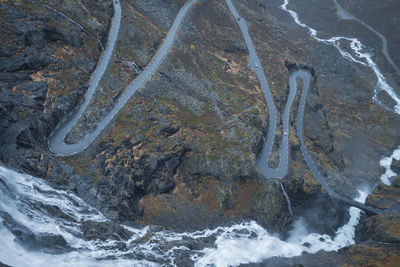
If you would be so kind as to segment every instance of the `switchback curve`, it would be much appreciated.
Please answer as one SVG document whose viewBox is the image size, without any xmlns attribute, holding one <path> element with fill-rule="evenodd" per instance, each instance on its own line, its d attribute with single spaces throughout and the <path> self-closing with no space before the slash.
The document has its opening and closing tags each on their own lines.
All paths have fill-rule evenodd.
<svg viewBox="0 0 400 267">
<path fill-rule="evenodd" d="M 120 25 L 121 15 L 121 8 L 119 0 L 113 1 L 115 11 L 112 24 L 109 35 L 108 42 L 101 60 L 94 73 L 87 93 L 86 93 L 84 101 L 72 115 L 72 116 L 59 125 L 49 138 L 49 149 L 55 154 L 59 156 L 69 156 L 80 152 L 87 148 L 100 134 L 104 129 L 113 119 L 116 115 L 125 105 L 133 94 L 152 76 L 154 72 L 163 60 L 171 47 L 177 33 L 185 16 L 189 10 L 197 0 L 190 0 L 184 4 L 178 13 L 173 23 L 171 28 L 158 51 L 147 66 L 125 90 L 121 95 L 113 108 L 96 126 L 95 130 L 76 143 L 72 144 L 65 144 L 65 136 L 70 132 L 84 112 L 98 85 L 100 80 L 106 69 L 113 54 L 115 43 L 117 38 Z"/>
</svg>

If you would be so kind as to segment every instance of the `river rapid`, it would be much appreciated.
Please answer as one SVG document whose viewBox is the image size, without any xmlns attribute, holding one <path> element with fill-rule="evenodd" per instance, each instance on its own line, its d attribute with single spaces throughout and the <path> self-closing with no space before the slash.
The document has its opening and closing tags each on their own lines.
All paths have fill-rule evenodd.
<svg viewBox="0 0 400 267">
<path fill-rule="evenodd" d="M 308 232 L 301 219 L 294 224 L 288 238 L 284 240 L 252 221 L 193 232 L 178 233 L 151 226 L 140 228 L 116 224 L 109 221 L 100 212 L 66 189 L 53 188 L 40 178 L 32 176 L 0 166 L 0 262 L 14 266 L 169 266 L 185 265 L 206 266 L 236 266 L 243 263 L 258 262 L 273 257 L 291 257 L 300 255 L 304 252 L 314 253 L 320 250 L 334 251 L 354 243 L 355 228 L 359 221 L 361 211 L 353 206 L 349 208 L 349 221 L 337 230 L 334 236 Z M 106 126 L 134 93 L 152 74 L 162 60 L 172 44 L 176 33 L 187 11 L 196 1 L 192 0 L 187 2 L 178 15 L 168 36 L 157 54 L 148 67 L 126 90 L 121 96 L 112 112 L 103 120 L 93 133 L 76 144 L 70 145 L 65 144 L 64 139 L 84 111 L 94 92 L 89 92 L 76 112 L 60 126 L 50 138 L 49 147 L 56 155 L 69 155 L 80 152 L 88 146 Z M 317 36 L 317 31 L 302 23 L 297 14 L 288 8 L 289 1 L 285 0 L 281 9 L 290 14 L 298 25 L 308 30 L 310 35 L 317 41 L 336 47 L 341 55 L 355 63 L 370 67 L 377 77 L 376 95 L 379 90 L 384 90 L 398 103 L 393 111 L 400 114 L 400 100 L 368 53 L 363 52 L 363 46 L 356 38 L 338 37 L 322 39 Z M 246 22 L 240 15 L 230 0 L 225 0 L 240 27 L 250 52 L 249 67 L 257 74 L 265 94 L 266 101 L 269 106 L 271 122 L 266 139 L 264 158 L 268 158 L 271 151 L 276 129 L 277 115 L 267 80 L 249 35 Z M 312 74 L 305 70 L 296 70 L 289 76 L 290 92 L 283 118 L 284 131 L 289 131 L 289 113 L 298 87 L 297 78 L 303 81 L 303 85 L 296 125 L 303 155 L 308 163 L 313 161 L 304 146 L 302 129 L 304 108 Z M 103 67 L 93 74 L 90 88 L 95 90 L 113 52 L 121 15 L 119 1 L 114 1 L 115 12 L 108 42 L 99 65 Z M 288 134 L 282 140 L 279 165 L 277 169 L 270 169 L 266 164 L 263 173 L 268 177 L 282 177 L 287 173 Z M 400 147 L 389 157 L 381 159 L 380 164 L 387 169 L 380 179 L 388 185 L 394 173 L 390 170 L 391 160 L 400 158 Z M 87 233 L 85 225 L 89 224 L 99 225 L 99 229 L 111 229 L 109 234 L 100 239 Z M 341 40 L 349 41 L 356 57 L 341 49 Z M 353 200 L 358 203 L 364 203 L 369 192 L 359 191 L 359 195 Z M 316 169 L 313 176 L 318 176 Z"/>
<path fill-rule="evenodd" d="M 123 236 L 121 228 L 113 235 L 106 239 L 87 238 L 84 225 L 91 221 L 107 225 L 107 219 L 97 210 L 91 207 L 71 192 L 52 188 L 44 180 L 0 166 L 0 246 L 0 262 L 14 266 L 175 266 L 179 264 L 201 266 L 236 266 L 242 263 L 258 262 L 271 257 L 291 257 L 300 255 L 304 252 L 314 253 L 320 250 L 332 251 L 354 243 L 354 232 L 360 216 L 360 210 L 353 207 L 349 208 L 350 220 L 337 230 L 334 237 L 327 235 L 307 232 L 302 221 L 296 222 L 288 240 L 282 240 L 253 221 L 201 231 L 180 233 L 162 230 L 156 227 L 136 228 L 120 225 L 126 232 Z M 355 201 L 364 202 L 368 193 L 361 192 Z"/>
<path fill-rule="evenodd" d="M 308 25 L 304 24 L 300 19 L 297 13 L 289 8 L 290 0 L 284 0 L 284 1 L 280 8 L 289 14 L 297 25 L 307 30 L 309 35 L 318 42 L 330 45 L 336 48 L 341 56 L 355 64 L 359 64 L 366 67 L 370 68 L 376 77 L 376 85 L 374 89 L 373 101 L 388 110 L 400 116 L 400 98 L 392 86 L 388 82 L 376 63 L 373 59 L 373 55 L 367 47 L 362 44 L 357 38 L 352 38 L 340 36 L 336 36 L 328 38 L 322 38 L 318 37 L 318 31 Z M 378 36 L 382 42 L 382 52 L 387 60 L 400 77 L 399 68 L 393 61 L 389 54 L 386 39 L 383 34 L 380 33 L 367 24 L 357 18 L 338 4 L 337 0 L 332 0 L 338 9 L 338 13 L 342 20 L 355 20 Z M 394 150 L 390 156 L 382 158 L 379 163 L 385 169 L 385 173 L 381 175 L 380 179 L 385 185 L 390 185 L 390 178 L 396 175 L 390 168 L 393 159 L 400 160 L 400 144 L 399 147 Z M 381 91 L 385 91 L 393 100 L 397 104 L 392 108 L 387 107 L 378 99 L 378 93 Z M 346 41 L 350 42 L 350 46 L 352 53 L 347 52 L 343 46 Z M 317 179 L 322 176 L 313 171 L 313 175 Z M 303 124 L 297 121 L 297 130 Z M 311 170 L 314 169 L 308 163 Z"/>
</svg>

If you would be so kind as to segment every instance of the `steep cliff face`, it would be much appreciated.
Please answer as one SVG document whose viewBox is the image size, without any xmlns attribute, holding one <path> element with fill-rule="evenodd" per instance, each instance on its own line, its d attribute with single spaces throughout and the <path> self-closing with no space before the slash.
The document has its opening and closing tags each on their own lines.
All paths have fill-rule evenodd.
<svg viewBox="0 0 400 267">
<path fill-rule="evenodd" d="M 88 1 L 83 4 L 76 2 L 42 1 L 38 3 L 30 1 L 2 1 L 0 8 L 1 27 L 0 32 L 0 88 L 1 92 L 0 107 L 1 142 L 0 160 L 7 165 L 37 173 L 42 152 L 46 150 L 47 137 L 58 123 L 76 107 L 87 87 L 87 83 L 100 55 L 102 43 L 104 43 L 110 18 L 113 12 L 112 7 L 108 1 Z"/>
<path fill-rule="evenodd" d="M 282 226 L 287 227 L 290 221 L 288 216 L 283 216 L 274 206 L 287 211 L 287 206 L 278 182 L 270 182 L 259 179 L 255 167 L 255 161 L 266 123 L 266 113 L 262 93 L 255 77 L 247 67 L 247 49 L 224 2 L 212 1 L 197 3 L 186 17 L 172 49 L 150 81 L 138 91 L 117 117 L 112 128 L 86 156 L 72 161 L 84 176 L 87 169 L 96 169 L 100 184 L 96 198 L 104 204 L 104 211 L 119 220 L 133 220 L 145 223 L 160 224 L 179 228 L 200 227 L 235 218 L 256 218 L 277 230 Z M 154 12 L 175 14 L 174 5 L 161 6 Z M 150 13 L 146 18 L 158 23 Z M 128 49 L 121 51 L 121 55 L 132 52 Z M 137 3 L 138 10 L 145 4 Z M 195 217 L 191 210 L 198 210 Z M 146 34 L 153 33 L 146 28 Z M 126 203 L 123 210 L 120 203 Z"/>
<path fill-rule="evenodd" d="M 392 213 L 370 216 L 363 216 L 357 230 L 357 237 L 359 242 L 399 244 L 400 242 L 400 212 L 395 211 L 400 205 L 400 194 L 399 177 L 393 180 L 393 186 L 389 186 L 381 184 L 375 188 L 375 189 L 368 197 L 366 203 L 374 207 L 390 210 L 394 211 Z"/>
<path fill-rule="evenodd" d="M 400 227 L 399 212 L 392 212 L 392 213 L 370 216 L 362 215 L 361 220 L 356 229 L 356 244 L 343 248 L 336 252 L 319 252 L 315 254 L 311 254 L 305 253 L 301 256 L 288 259 L 276 258 L 269 259 L 259 264 L 249 264 L 245 266 L 291 266 L 301 264 L 305 266 L 324 266 L 328 265 L 339 266 L 397 266 L 400 261 L 400 245 Z M 393 179 L 393 186 L 380 185 L 367 197 L 366 204 L 374 207 L 384 209 L 392 209 L 400 206 L 399 178 Z"/>
<path fill-rule="evenodd" d="M 196 229 L 241 219 L 254 219 L 272 231 L 283 232 L 288 230 L 293 219 L 300 216 L 309 217 L 309 229 L 331 232 L 345 220 L 346 208 L 330 200 L 324 189 L 316 182 L 302 157 L 294 123 L 301 91 L 298 90 L 291 116 L 289 174 L 282 180 L 267 180 L 256 170 L 255 163 L 268 127 L 268 110 L 257 77 L 248 67 L 248 51 L 238 27 L 224 1 L 200 1 L 189 11 L 170 51 L 151 79 L 137 92 L 98 139 L 83 153 L 66 158 L 55 157 L 47 149 L 47 138 L 59 122 L 76 107 L 81 100 L 106 41 L 113 10 L 111 1 L 49 1 L 36 2 L 26 1 L 3 1 L 0 5 L 0 40 L 0 161 L 9 166 L 27 171 L 76 192 L 113 220 L 143 224 L 156 224 L 177 229 Z M 316 42 L 285 13 L 279 7 L 283 1 L 233 1 L 246 21 L 269 82 L 279 113 L 284 109 L 288 92 L 289 66 L 307 65 L 314 72 L 313 85 L 308 96 L 304 124 L 306 145 L 330 186 L 340 194 L 354 197 L 360 184 L 371 186 L 378 182 L 380 173 L 379 156 L 390 153 L 400 142 L 396 125 L 400 123 L 399 118 L 372 102 L 375 79 L 370 70 L 352 63 L 341 57 L 335 48 Z M 186 1 L 180 0 L 159 1 L 129 0 L 122 2 L 122 21 L 114 56 L 87 110 L 66 140 L 72 144 L 96 127 L 96 123 L 108 113 L 127 86 L 145 68 L 160 46 L 178 11 Z M 345 35 L 354 31 L 378 52 L 380 43 L 375 36 L 355 23 L 339 20 L 333 3 L 313 0 L 313 6 L 302 0 L 290 5 L 305 22 L 321 31 L 322 35 Z M 294 217 L 290 215 L 280 182 L 292 201 Z M 275 149 L 276 156 L 283 131 L 278 127 Z M 389 82 L 398 83 L 399 78 L 391 74 Z M 384 70 L 391 67 L 382 60 Z"/>
<path fill-rule="evenodd" d="M 198 228 L 236 218 L 255 218 L 277 230 L 286 228 L 290 222 L 289 216 L 279 216 L 287 207 L 279 182 L 270 182 L 259 179 L 255 167 L 255 160 L 266 125 L 266 112 L 261 91 L 254 76 L 247 68 L 247 50 L 225 4 L 218 2 L 197 4 L 187 17 L 172 50 L 149 83 L 137 93 L 100 140 L 81 155 L 69 158 L 56 158 L 47 150 L 47 138 L 59 122 L 77 106 L 82 98 L 105 43 L 112 13 L 111 1 L 97 2 L 43 1 L 37 4 L 27 1 L 10 1 L 1 4 L 2 23 L 10 27 L 2 27 L 1 60 L 2 64 L 1 135 L 2 148 L 1 161 L 9 166 L 27 171 L 78 192 L 113 219 L 132 222 L 155 223 L 182 229 L 194 224 Z M 185 1 L 157 2 L 150 6 L 147 1 L 122 1 L 123 18 L 115 54 L 86 113 L 67 137 L 67 142 L 74 142 L 92 130 L 97 122 L 109 111 L 123 90 L 146 66 L 165 36 L 177 12 Z M 177 213 L 182 219 L 178 225 L 175 219 Z M 198 216 L 193 217 L 192 209 L 198 209 Z"/>
<path fill-rule="evenodd" d="M 324 174 L 328 182 L 336 191 L 351 197 L 355 195 L 357 186 L 363 184 L 371 187 L 378 183 L 381 172 L 379 161 L 381 156 L 390 154 L 392 150 L 398 146 L 399 139 L 396 127 L 399 122 L 399 116 L 387 111 L 372 101 L 376 84 L 376 78 L 373 72 L 360 64 L 356 64 L 342 57 L 335 47 L 317 41 L 309 36 L 307 30 L 294 23 L 292 19 L 287 13 L 283 14 L 277 8 L 283 1 L 263 1 L 265 8 L 263 12 L 278 21 L 278 26 L 285 34 L 284 36 L 290 40 L 292 49 L 296 49 L 294 53 L 296 60 L 304 61 L 313 66 L 317 77 L 315 81 L 315 85 L 308 96 L 304 124 L 304 132 L 308 149 Z M 386 76 L 385 69 L 390 67 L 381 52 L 381 40 L 373 33 L 355 21 L 347 21 L 340 19 L 333 1 L 313 1 L 311 6 L 308 1 L 291 1 L 289 8 L 298 12 L 300 20 L 319 31 L 318 36 L 322 38 L 329 38 L 335 36 L 349 36 L 358 38 L 370 49 L 376 50 L 376 57 L 380 67 Z M 389 74 L 388 83 L 395 88 L 400 78 Z M 368 10 L 373 10 L 375 5 L 362 7 Z M 342 47 L 346 50 L 349 44 L 343 43 Z"/>
</svg>

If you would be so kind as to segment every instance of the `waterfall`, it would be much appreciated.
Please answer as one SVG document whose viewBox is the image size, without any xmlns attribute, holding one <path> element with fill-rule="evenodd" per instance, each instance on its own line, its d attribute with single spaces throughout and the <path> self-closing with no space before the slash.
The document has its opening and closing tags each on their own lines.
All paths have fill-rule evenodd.
<svg viewBox="0 0 400 267">
<path fill-rule="evenodd" d="M 285 190 L 282 182 L 280 182 L 280 185 L 284 196 L 287 203 L 288 209 L 291 215 L 293 215 L 292 206 L 289 198 Z"/>
<path fill-rule="evenodd" d="M 120 230 L 103 239 L 85 238 L 84 225 L 89 222 L 93 225 L 101 225 L 98 229 L 93 226 L 92 230 L 104 229 L 110 222 L 97 210 L 69 191 L 54 189 L 41 179 L 14 171 L 0 165 L 0 262 L 14 266 L 46 266 L 158 266 L 162 265 L 175 266 L 190 262 L 196 266 L 235 266 L 251 262 L 258 262 L 271 257 L 291 257 L 300 255 L 304 252 L 314 253 L 320 250 L 333 251 L 354 243 L 354 230 L 359 220 L 360 210 L 353 207 L 349 208 L 350 217 L 349 222 L 337 230 L 335 237 L 307 232 L 301 222 L 296 223 L 289 239 L 283 241 L 253 221 L 198 231 L 180 233 L 147 227 L 137 229 L 122 225 L 113 224 L 112 227 Z M 367 194 L 360 191 L 359 201 L 364 202 Z M 282 190 L 287 198 L 282 184 Z M 290 203 L 287 197 L 290 211 Z"/>
</svg>

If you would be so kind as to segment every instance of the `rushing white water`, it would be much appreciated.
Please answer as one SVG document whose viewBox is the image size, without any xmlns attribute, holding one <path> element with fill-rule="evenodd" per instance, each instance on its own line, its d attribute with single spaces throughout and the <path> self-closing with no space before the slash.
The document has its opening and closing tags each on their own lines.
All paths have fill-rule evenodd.
<svg viewBox="0 0 400 267">
<path fill-rule="evenodd" d="M 179 233 L 168 231 L 155 231 L 148 227 L 138 229 L 122 226 L 131 232 L 128 240 L 84 240 L 81 228 L 82 223 L 89 220 L 105 224 L 108 220 L 97 210 L 89 206 L 79 198 L 70 192 L 54 189 L 38 178 L 16 172 L 0 166 L 0 262 L 17 266 L 137 266 L 175 265 L 184 258 L 191 260 L 197 266 L 236 266 L 243 263 L 258 262 L 271 257 L 291 257 L 300 255 L 304 252 L 314 253 L 320 250 L 333 251 L 354 243 L 355 227 L 358 223 L 361 211 L 354 207 L 349 208 L 350 220 L 337 230 L 334 237 L 308 232 L 302 220 L 297 221 L 287 240 L 282 240 L 267 231 L 255 222 L 245 222 L 227 227 L 221 227 L 194 232 Z M 8 213 L 17 226 L 28 228 L 35 236 L 52 234 L 63 236 L 69 249 L 55 253 L 40 249 L 34 250 L 26 248 L 5 218 Z M 356 62 L 372 68 L 367 58 L 361 57 L 362 44 L 350 38 L 341 37 L 332 43 L 316 36 L 317 32 L 299 21 L 296 13 L 298 25 L 304 25 L 314 37 L 337 47 L 342 55 Z M 387 167 L 387 181 L 391 177 L 390 166 L 393 159 L 400 159 L 400 147 L 389 157 L 381 160 L 381 165 Z M 340 40 L 349 40 L 357 58 L 340 49 Z M 360 196 L 354 200 L 363 204 L 367 196 L 366 192 L 359 191 Z M 199 244 L 199 248 L 191 249 L 189 243 Z M 210 245 L 204 245 L 203 238 L 211 240 Z"/>
<path fill-rule="evenodd" d="M 286 190 L 285 190 L 282 182 L 281 181 L 280 185 L 284 196 L 287 203 L 288 209 L 291 215 L 293 215 L 292 207 L 290 199 L 286 192 Z"/>
<path fill-rule="evenodd" d="M 360 210 L 353 207 L 349 208 L 350 216 L 349 222 L 337 230 L 335 237 L 313 233 L 308 233 L 301 221 L 296 223 L 289 239 L 285 241 L 268 232 L 255 222 L 245 222 L 227 227 L 221 227 L 194 232 L 178 233 L 170 231 L 152 231 L 150 227 L 139 229 L 123 226 L 132 233 L 128 240 L 83 240 L 80 226 L 83 221 L 107 222 L 106 218 L 97 210 L 87 205 L 79 198 L 70 192 L 55 189 L 46 184 L 43 180 L 5 168 L 0 166 L 0 243 L 0 262 L 16 266 L 112 266 L 125 266 L 129 265 L 142 266 L 176 265 L 178 258 L 182 260 L 182 255 L 195 263 L 196 266 L 206 266 L 211 263 L 217 266 L 236 266 L 242 263 L 257 262 L 274 256 L 289 257 L 300 255 L 305 251 L 312 253 L 322 250 L 331 251 L 354 243 L 354 230 L 359 220 Z M 66 241 L 70 250 L 54 253 L 50 253 L 42 249 L 32 250 L 25 247 L 19 242 L 17 237 L 7 225 L 4 213 L 8 213 L 20 228 L 25 226 L 36 235 L 45 234 L 61 235 Z M 200 244 L 204 238 L 210 238 L 210 245 L 190 250 L 187 241 Z M 360 191 L 360 195 L 356 200 L 364 203 L 367 194 Z M 59 208 L 57 213 L 50 213 L 50 207 Z M 118 246 L 122 242 L 124 246 Z"/>
<path fill-rule="evenodd" d="M 400 145 L 398 148 L 394 150 L 391 156 L 387 157 L 383 157 L 380 161 L 380 165 L 385 168 L 385 173 L 381 175 L 381 180 L 384 184 L 389 185 L 391 184 L 390 179 L 392 177 L 398 175 L 400 175 L 400 173 L 397 173 L 397 174 L 393 171 L 391 170 L 391 166 L 393 159 L 398 160 L 400 160 Z"/>
<path fill-rule="evenodd" d="M 400 70 L 399 68 L 392 59 L 389 54 L 389 51 L 387 41 L 384 35 L 377 31 L 369 25 L 364 22 L 353 15 L 343 8 L 337 1 L 338 0 L 333 0 L 338 10 L 338 13 L 341 18 L 345 20 L 354 20 L 361 24 L 365 27 L 369 29 L 371 31 L 381 39 L 382 43 L 382 52 L 386 59 L 389 63 L 394 69 L 399 76 L 400 74 Z"/>
<path fill-rule="evenodd" d="M 357 38 L 339 37 L 333 37 L 326 39 L 319 38 L 317 35 L 317 31 L 309 26 L 301 22 L 298 15 L 295 11 L 288 9 L 289 0 L 284 0 L 284 2 L 280 8 L 289 13 L 294 20 L 296 24 L 308 30 L 310 36 L 319 42 L 325 43 L 334 46 L 344 58 L 372 69 L 377 78 L 377 82 L 373 99 L 376 103 L 383 105 L 377 97 L 379 91 L 384 90 L 396 103 L 393 112 L 400 115 L 400 99 L 392 87 L 387 83 L 386 79 L 379 69 L 376 63 L 372 59 L 372 54 L 365 51 L 365 47 Z M 393 62 L 389 55 L 386 40 L 384 36 L 363 22 L 346 11 L 334 0 L 334 2 L 346 19 L 355 19 L 360 23 L 376 34 L 382 41 L 383 48 L 382 49 L 385 56 L 390 63 L 396 70 L 399 73 L 398 67 Z M 385 168 L 385 173 L 381 175 L 381 181 L 390 186 L 390 177 L 397 175 L 390 168 L 393 159 L 400 160 L 400 147 L 393 151 L 391 156 L 382 158 L 380 161 L 380 165 Z M 341 42 L 342 40 L 350 42 L 350 48 L 353 50 L 355 57 L 351 54 L 341 49 Z"/>
<path fill-rule="evenodd" d="M 327 235 L 322 235 L 314 233 L 308 233 L 301 220 L 297 222 L 294 229 L 291 233 L 291 237 L 287 241 L 283 241 L 268 232 L 260 226 L 253 222 L 247 224 L 237 225 L 233 226 L 229 231 L 226 231 L 218 236 L 216 242 L 216 248 L 207 248 L 202 251 L 206 254 L 196 260 L 197 266 L 205 266 L 213 264 L 217 266 L 235 266 L 243 263 L 254 262 L 258 262 L 271 257 L 288 257 L 299 256 L 303 252 L 307 252 L 314 253 L 320 250 L 334 251 L 348 245 L 354 244 L 354 235 L 355 227 L 358 223 L 360 215 L 360 210 L 351 206 L 350 211 L 350 217 L 349 222 L 337 230 L 334 238 Z M 364 203 L 368 194 L 359 190 L 360 196 L 354 200 Z M 247 232 L 241 233 L 237 233 L 241 228 L 244 230 L 252 230 L 255 234 L 253 238 Z"/>
<path fill-rule="evenodd" d="M 396 103 L 393 111 L 398 114 L 400 114 L 400 99 L 393 88 L 389 85 L 385 77 L 379 69 L 377 64 L 372 59 L 373 55 L 365 49 L 366 47 L 356 38 L 337 36 L 325 39 L 318 37 L 318 32 L 313 28 L 301 22 L 297 13 L 289 8 L 288 7 L 290 0 L 284 0 L 284 2 L 280 8 L 289 13 L 294 20 L 296 24 L 307 30 L 310 36 L 319 42 L 331 45 L 336 48 L 343 57 L 351 61 L 362 65 L 371 68 L 375 75 L 377 79 L 376 85 L 374 89 L 374 94 L 373 99 L 377 104 L 382 104 L 377 96 L 381 90 L 385 91 Z M 350 42 L 350 47 L 354 53 L 350 53 L 342 49 L 341 46 L 343 45 L 341 41 L 345 41 Z"/>
</svg>

